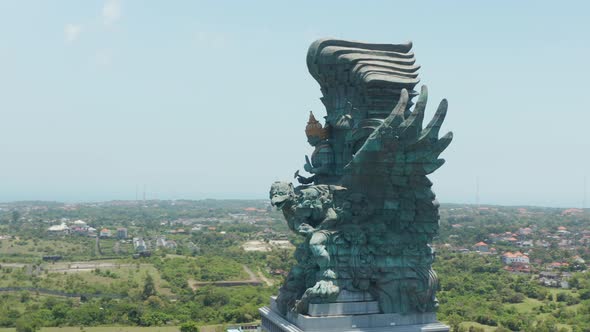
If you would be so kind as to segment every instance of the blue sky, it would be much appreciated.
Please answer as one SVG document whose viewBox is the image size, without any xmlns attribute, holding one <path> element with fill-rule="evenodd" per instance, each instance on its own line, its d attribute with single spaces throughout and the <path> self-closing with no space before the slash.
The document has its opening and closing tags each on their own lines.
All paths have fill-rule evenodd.
<svg viewBox="0 0 590 332">
<path fill-rule="evenodd" d="M 265 198 L 271 181 L 290 178 L 296 169 L 302 169 L 305 154 L 311 153 L 303 132 L 309 110 L 323 116 L 319 87 L 306 70 L 305 57 L 308 45 L 317 38 L 330 37 L 385 43 L 413 41 L 422 83 L 429 86 L 430 116 L 441 98 L 449 98 L 449 113 L 443 129 L 454 131 L 455 140 L 443 155 L 448 163 L 431 177 L 441 202 L 474 203 L 477 177 L 480 185 L 480 203 L 582 207 L 585 175 L 590 178 L 588 78 L 590 74 L 589 4 L 583 1 L 477 1 L 154 1 L 122 0 L 50 1 L 0 0 L 0 201 L 43 199 L 69 201 L 131 199 L 146 186 L 147 198 Z"/>
</svg>

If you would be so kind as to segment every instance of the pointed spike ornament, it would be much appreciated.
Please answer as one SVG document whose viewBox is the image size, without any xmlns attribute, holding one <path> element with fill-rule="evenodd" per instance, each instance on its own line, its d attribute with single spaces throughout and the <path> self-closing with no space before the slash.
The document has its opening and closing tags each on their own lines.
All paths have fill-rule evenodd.
<svg viewBox="0 0 590 332">
<path fill-rule="evenodd" d="M 384 125 L 396 128 L 402 123 L 405 119 L 404 115 L 408 101 L 408 93 L 406 89 L 402 89 L 399 100 L 397 104 L 388 117 L 384 120 Z"/>
<path fill-rule="evenodd" d="M 434 116 L 423 132 L 423 135 L 431 139 L 437 139 L 438 137 L 439 131 L 444 120 L 446 116 L 448 105 L 447 99 L 443 99 L 440 103 L 438 108 Z"/>
</svg>

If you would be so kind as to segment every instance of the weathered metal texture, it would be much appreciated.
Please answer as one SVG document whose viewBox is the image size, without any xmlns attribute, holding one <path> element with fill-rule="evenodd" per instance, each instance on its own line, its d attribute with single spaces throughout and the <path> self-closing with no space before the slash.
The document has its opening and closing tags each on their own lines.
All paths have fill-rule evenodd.
<svg viewBox="0 0 590 332">
<path fill-rule="evenodd" d="M 320 84 L 323 95 L 322 99 L 328 111 L 337 112 L 353 105 L 358 111 L 361 118 L 385 118 L 396 104 L 399 98 L 400 91 L 405 88 L 413 97 L 416 93 L 413 88 L 419 82 L 418 71 L 420 67 L 416 65 L 411 43 L 394 45 L 390 44 L 372 44 L 333 39 L 319 39 L 310 46 L 307 56 L 307 64 L 310 73 Z"/>
<path fill-rule="evenodd" d="M 371 306 L 369 304 L 345 304 L 342 293 L 346 292 L 346 297 L 365 298 L 378 302 L 380 313 L 433 313 L 437 306 L 435 294 L 439 280 L 431 267 L 434 257 L 430 244 L 438 231 L 438 204 L 427 176 L 445 163 L 439 156 L 452 141 L 451 132 L 439 138 L 439 131 L 447 111 L 447 102 L 443 99 L 431 121 L 424 128 L 423 123 L 427 100 L 427 89 L 423 85 L 415 106 L 411 108 L 411 98 L 418 95 L 413 89 L 418 82 L 415 62 L 410 43 L 401 45 L 371 44 L 329 39 L 323 39 L 312 43 L 307 59 L 310 72 L 320 84 L 327 113 L 324 127 L 312 117 L 307 128 L 308 142 L 316 149 L 304 167 L 312 177 L 296 176 L 303 185 L 296 187 L 289 183 L 276 182 L 271 186 L 270 196 L 272 204 L 282 210 L 291 230 L 306 238 L 295 254 L 298 264 L 292 268 L 276 299 L 275 308 L 286 317 L 288 313 L 307 314 L 311 304 L 335 304 L 321 307 L 326 312 L 335 312 Z"/>
</svg>

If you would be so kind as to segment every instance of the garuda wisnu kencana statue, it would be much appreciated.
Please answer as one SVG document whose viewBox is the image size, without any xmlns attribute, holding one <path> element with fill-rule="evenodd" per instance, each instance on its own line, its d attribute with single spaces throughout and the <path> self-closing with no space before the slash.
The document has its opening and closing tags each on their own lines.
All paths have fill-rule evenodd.
<svg viewBox="0 0 590 332">
<path fill-rule="evenodd" d="M 308 51 L 307 62 L 311 74 L 320 84 L 327 113 L 324 125 L 311 114 L 306 129 L 307 140 L 314 149 L 311 157 L 305 157 L 304 169 L 310 176 L 295 173 L 299 186 L 284 182 L 275 182 L 269 191 L 272 205 L 282 210 L 290 229 L 305 240 L 296 250 L 297 265 L 292 268 L 276 300 L 278 311 L 284 315 L 290 312 L 306 314 L 311 304 L 337 302 L 343 293 L 354 297 L 378 301 L 379 313 L 422 313 L 435 311 L 437 304 L 435 294 L 438 283 L 436 274 L 431 267 L 434 255 L 430 245 L 439 228 L 438 204 L 427 176 L 443 165 L 444 161 L 438 157 L 452 141 L 451 132 L 439 138 L 439 132 L 447 111 L 447 100 L 441 102 L 432 120 L 424 128 L 423 123 L 428 94 L 424 85 L 419 94 L 414 89 L 418 82 L 415 61 L 410 44 L 369 44 L 329 39 L 314 42 Z M 416 96 L 416 104 L 411 103 Z"/>
</svg>

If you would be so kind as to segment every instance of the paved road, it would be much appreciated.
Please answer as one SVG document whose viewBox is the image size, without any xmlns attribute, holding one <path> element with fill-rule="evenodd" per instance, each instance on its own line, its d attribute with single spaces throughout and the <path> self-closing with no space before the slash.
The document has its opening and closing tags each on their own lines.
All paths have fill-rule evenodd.
<svg viewBox="0 0 590 332">
<path fill-rule="evenodd" d="M 250 278 L 250 280 L 258 280 L 256 275 L 255 275 L 251 269 L 250 269 L 245 265 L 242 266 L 243 268 L 249 276 Z"/>
<path fill-rule="evenodd" d="M 58 263 L 47 263 L 41 264 L 41 268 L 50 272 L 75 272 L 90 271 L 99 268 L 116 268 L 123 267 L 127 268 L 136 266 L 136 264 L 124 264 L 108 262 L 60 262 Z M 5 267 L 22 268 L 26 266 L 31 266 L 34 264 L 20 263 L 0 263 L 0 267 Z M 143 266 L 151 264 L 140 264 Z"/>
<path fill-rule="evenodd" d="M 0 266 L 3 267 L 8 267 L 21 268 L 28 265 L 32 265 L 31 264 L 19 263 L 0 263 Z"/>
<path fill-rule="evenodd" d="M 90 271 L 99 268 L 107 268 L 132 267 L 136 264 L 124 264 L 104 262 L 100 263 L 80 262 L 73 262 L 68 264 L 57 264 L 53 265 L 51 264 L 42 266 L 44 269 L 51 272 L 69 272 Z"/>
</svg>

